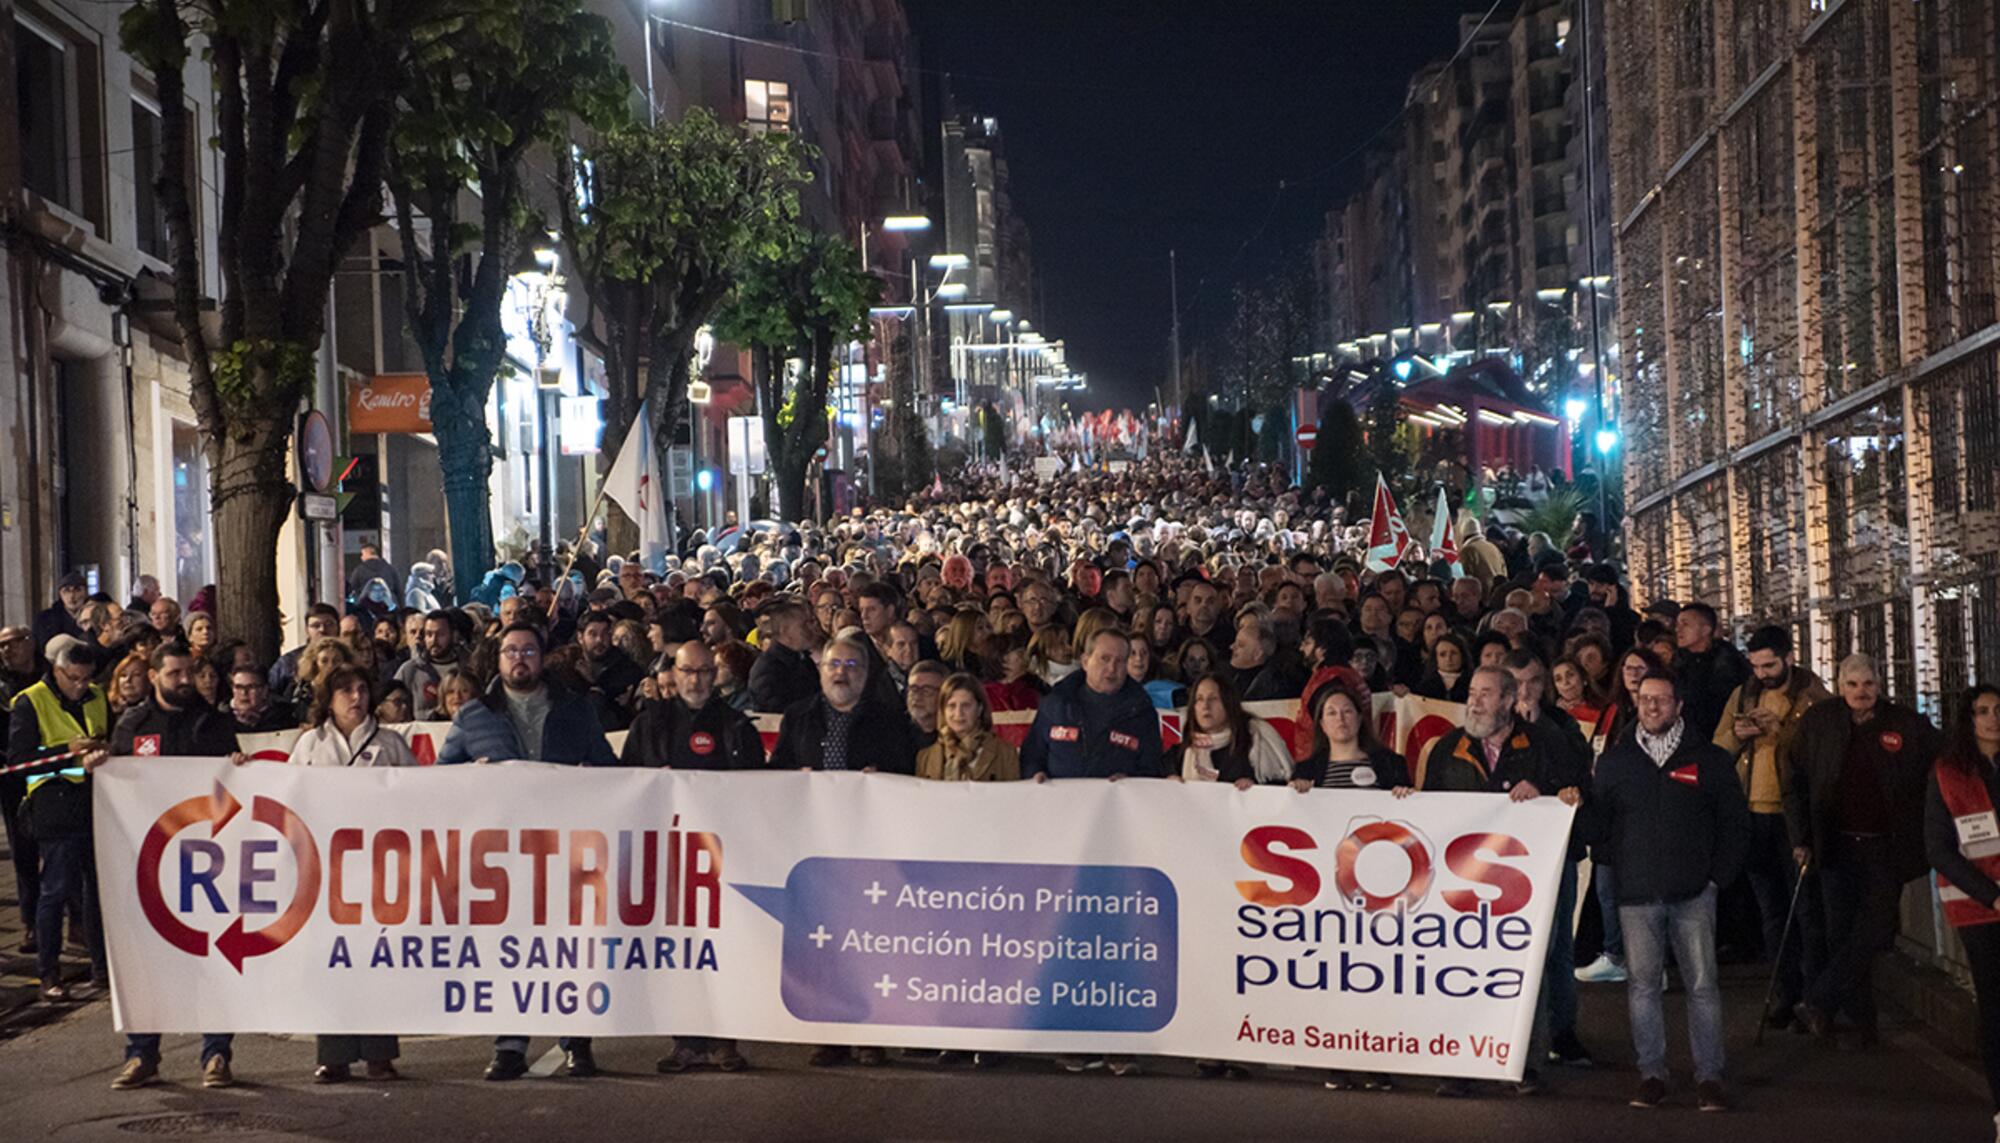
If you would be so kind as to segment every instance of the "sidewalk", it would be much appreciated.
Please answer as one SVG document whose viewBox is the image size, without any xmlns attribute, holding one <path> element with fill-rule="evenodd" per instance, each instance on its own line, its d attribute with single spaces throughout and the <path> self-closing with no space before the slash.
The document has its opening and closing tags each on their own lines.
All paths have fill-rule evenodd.
<svg viewBox="0 0 2000 1143">
<path fill-rule="evenodd" d="M 38 999 L 39 987 L 35 955 L 21 951 L 26 933 L 21 917 L 12 857 L 4 838 L 0 836 L 0 1043 L 34 1027 L 60 1018 L 65 1014 L 60 1007 L 41 1004 Z M 88 987 L 88 956 L 81 944 L 71 944 L 65 951 L 62 963 L 64 979 L 75 989 L 79 997 L 98 998 Z M 66 937 L 76 938 L 81 933 L 65 933 Z"/>
</svg>

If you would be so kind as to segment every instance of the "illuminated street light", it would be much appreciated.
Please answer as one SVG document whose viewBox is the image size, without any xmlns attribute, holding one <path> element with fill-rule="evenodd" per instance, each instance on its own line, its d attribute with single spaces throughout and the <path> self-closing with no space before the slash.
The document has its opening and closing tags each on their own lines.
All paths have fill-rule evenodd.
<svg viewBox="0 0 2000 1143">
<path fill-rule="evenodd" d="M 968 288 L 966 284 L 961 282 L 947 282 L 939 285 L 934 292 L 936 298 L 943 299 L 953 299 L 963 297 L 967 292 Z"/>
<path fill-rule="evenodd" d="M 1580 423 L 1583 418 L 1588 407 L 1587 402 L 1580 398 L 1571 397 L 1565 401 L 1565 412 L 1569 420 L 1574 423 Z"/>
<path fill-rule="evenodd" d="M 932 225 L 928 217 L 920 215 L 890 215 L 882 220 L 881 229 L 885 232 L 927 231 Z"/>
<path fill-rule="evenodd" d="M 969 266 L 970 260 L 968 256 L 963 254 L 943 253 L 930 256 L 928 263 L 931 268 L 947 270 L 964 268 Z"/>
<path fill-rule="evenodd" d="M 1615 449 L 1618 443 L 1619 435 L 1616 430 L 1607 428 L 1599 430 L 1596 436 L 1596 444 L 1599 452 L 1607 455 Z"/>
</svg>

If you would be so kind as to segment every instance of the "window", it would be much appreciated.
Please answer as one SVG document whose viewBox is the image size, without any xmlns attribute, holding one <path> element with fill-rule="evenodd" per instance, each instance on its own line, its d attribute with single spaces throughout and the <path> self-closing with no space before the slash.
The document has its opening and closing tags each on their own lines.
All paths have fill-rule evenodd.
<svg viewBox="0 0 2000 1143">
<path fill-rule="evenodd" d="M 745 125 L 752 131 L 760 134 L 769 130 L 790 131 L 793 123 L 792 97 L 789 82 L 745 80 Z"/>
<path fill-rule="evenodd" d="M 75 181 L 71 166 L 77 150 L 74 137 L 74 88 L 69 46 L 60 39 L 21 19 L 15 27 L 15 63 L 17 78 L 17 105 L 23 182 L 27 188 L 50 202 L 75 210 Z"/>
<path fill-rule="evenodd" d="M 163 119 L 158 107 L 135 95 L 131 105 L 133 160 L 136 223 L 135 244 L 142 252 L 163 261 L 171 257 L 164 205 L 156 187 L 163 163 L 162 145 Z"/>
</svg>

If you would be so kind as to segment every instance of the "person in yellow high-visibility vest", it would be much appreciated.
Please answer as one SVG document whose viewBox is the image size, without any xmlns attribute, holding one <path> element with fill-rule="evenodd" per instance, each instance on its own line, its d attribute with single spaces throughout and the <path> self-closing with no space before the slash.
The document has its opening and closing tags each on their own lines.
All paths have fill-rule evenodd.
<svg viewBox="0 0 2000 1143">
<path fill-rule="evenodd" d="M 103 689 L 92 683 L 97 660 L 87 645 L 69 636 L 59 636 L 49 641 L 50 674 L 16 695 L 9 723 L 8 763 L 16 766 L 47 758 L 51 768 L 31 770 L 20 814 L 36 840 L 42 860 L 41 889 L 35 922 L 41 995 L 48 1001 L 67 1001 L 71 994 L 61 979 L 59 957 L 63 944 L 63 922 L 66 906 L 74 899 L 81 907 L 94 985 L 109 984 L 96 889 L 91 840 L 90 794 L 81 754 L 102 749 L 110 728 L 110 708 Z"/>
</svg>

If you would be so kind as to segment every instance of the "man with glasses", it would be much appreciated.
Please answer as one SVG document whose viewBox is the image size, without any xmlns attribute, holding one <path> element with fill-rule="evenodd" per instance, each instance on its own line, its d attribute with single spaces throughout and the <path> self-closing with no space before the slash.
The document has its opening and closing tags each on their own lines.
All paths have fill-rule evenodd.
<svg viewBox="0 0 2000 1143">
<path fill-rule="evenodd" d="M 820 663 L 821 692 L 786 709 L 770 764 L 775 768 L 914 774 L 916 731 L 902 707 L 883 702 L 868 690 L 869 651 L 861 634 L 835 638 L 824 647 Z M 887 1063 L 886 1051 L 879 1047 L 822 1046 L 816 1047 L 809 1058 L 810 1066 L 827 1067 L 852 1059 L 863 1066 L 876 1067 Z"/>
<path fill-rule="evenodd" d="M 619 765 L 694 770 L 734 770 L 761 769 L 765 762 L 757 729 L 748 717 L 732 708 L 715 690 L 716 670 L 714 652 L 699 641 L 687 641 L 676 650 L 672 667 L 674 698 L 647 704 L 635 719 L 620 758 Z M 727 1072 L 741 1071 L 749 1066 L 734 1040 L 684 1036 L 677 1038 L 673 1053 L 657 1062 L 659 1072 L 673 1075 L 707 1063 Z"/>
<path fill-rule="evenodd" d="M 618 764 L 590 700 L 549 683 L 543 676 L 545 644 L 539 627 L 517 622 L 504 628 L 499 641 L 499 675 L 480 699 L 466 702 L 453 720 L 438 755 L 438 764 L 524 760 L 587 766 L 610 766 Z M 484 1075 L 488 1081 L 511 1081 L 527 1074 L 527 1036 L 496 1037 L 495 1054 Z M 560 1040 L 567 1075 L 581 1079 L 599 1074 L 589 1037 L 565 1037 Z"/>
<path fill-rule="evenodd" d="M 271 703 L 268 681 L 263 672 L 250 665 L 231 671 L 229 710 L 238 733 L 266 733 L 296 728 L 298 721 L 293 712 L 280 709 Z"/>
<path fill-rule="evenodd" d="M 15 697 L 9 724 L 7 763 L 18 766 L 48 759 L 48 766 L 26 774 L 26 794 L 17 811 L 34 841 L 42 862 L 38 897 L 30 902 L 31 885 L 23 883 L 22 909 L 33 910 L 30 940 L 36 944 L 42 997 L 53 1002 L 70 999 L 60 974 L 63 918 L 72 900 L 80 906 L 90 953 L 93 980 L 109 980 L 101 924 L 98 916 L 91 839 L 91 796 L 80 756 L 102 749 L 111 729 L 110 709 L 103 689 L 92 682 L 96 667 L 95 655 L 78 639 L 59 635 L 48 642 L 49 673 Z"/>
<path fill-rule="evenodd" d="M 937 742 L 940 711 L 939 707 L 942 684 L 950 673 L 943 663 L 933 660 L 925 660 L 911 665 L 906 678 L 905 700 L 907 712 L 917 733 L 916 745 L 919 752 Z"/>
</svg>

